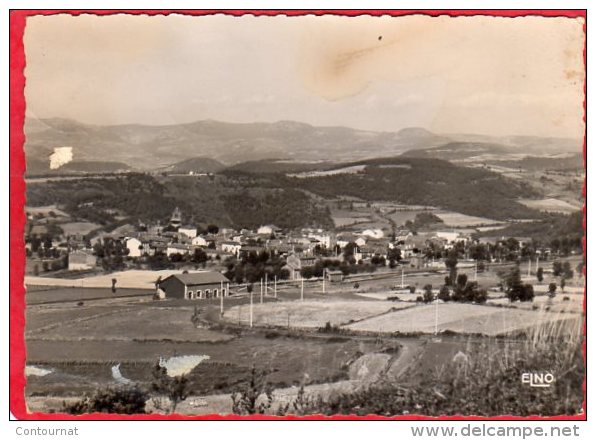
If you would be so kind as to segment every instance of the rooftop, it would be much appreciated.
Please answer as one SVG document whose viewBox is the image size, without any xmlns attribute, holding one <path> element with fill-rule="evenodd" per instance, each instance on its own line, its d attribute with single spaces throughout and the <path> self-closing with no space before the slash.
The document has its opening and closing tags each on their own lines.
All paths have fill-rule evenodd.
<svg viewBox="0 0 596 440">
<path fill-rule="evenodd" d="M 223 282 L 230 282 L 225 276 L 218 272 L 212 271 L 207 271 L 203 272 L 199 272 L 182 274 L 175 274 L 170 276 L 176 278 L 186 285 L 213 284 Z"/>
</svg>

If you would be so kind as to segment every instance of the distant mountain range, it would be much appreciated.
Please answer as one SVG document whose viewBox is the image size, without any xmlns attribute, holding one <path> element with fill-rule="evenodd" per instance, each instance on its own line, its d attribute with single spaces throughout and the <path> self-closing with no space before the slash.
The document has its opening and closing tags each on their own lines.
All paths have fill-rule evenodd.
<svg viewBox="0 0 596 440">
<path fill-rule="evenodd" d="M 345 162 L 380 157 L 397 156 L 405 152 L 405 156 L 463 160 L 479 151 L 506 159 L 508 155 L 548 155 L 581 151 L 581 140 L 522 136 L 496 137 L 466 134 L 435 134 L 423 128 L 408 128 L 395 132 L 375 132 L 342 127 L 317 127 L 304 123 L 289 121 L 270 123 L 230 123 L 208 120 L 176 125 L 154 126 L 136 124 L 105 126 L 85 124 L 69 119 L 37 119 L 27 118 L 25 125 L 28 174 L 41 174 L 49 171 L 50 157 L 56 147 L 72 147 L 73 161 L 56 172 L 109 172 L 125 170 L 144 170 L 174 172 L 218 172 L 225 166 L 276 158 L 279 168 L 281 163 Z"/>
</svg>

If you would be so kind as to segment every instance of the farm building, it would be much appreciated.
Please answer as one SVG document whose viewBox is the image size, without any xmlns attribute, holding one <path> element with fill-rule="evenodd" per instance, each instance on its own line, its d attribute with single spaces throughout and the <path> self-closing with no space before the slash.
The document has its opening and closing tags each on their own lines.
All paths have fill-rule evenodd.
<svg viewBox="0 0 596 440">
<path fill-rule="evenodd" d="M 218 272 L 210 271 L 187 273 L 171 275 L 159 283 L 157 287 L 157 293 L 160 298 L 199 299 L 213 298 L 223 296 L 229 296 L 229 281 L 225 276 Z"/>
<path fill-rule="evenodd" d="M 342 282 L 343 280 L 343 272 L 340 270 L 327 270 L 326 272 L 326 276 L 329 282 Z"/>
<path fill-rule="evenodd" d="M 68 270 L 74 271 L 75 270 L 86 270 L 93 269 L 96 265 L 97 260 L 90 250 L 75 250 L 77 251 L 70 252 L 68 258 Z"/>
</svg>

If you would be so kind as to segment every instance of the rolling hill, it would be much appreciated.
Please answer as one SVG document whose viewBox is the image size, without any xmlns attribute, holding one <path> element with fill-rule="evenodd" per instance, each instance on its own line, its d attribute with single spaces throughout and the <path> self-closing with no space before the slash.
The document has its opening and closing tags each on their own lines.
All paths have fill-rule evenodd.
<svg viewBox="0 0 596 440">
<path fill-rule="evenodd" d="M 216 173 L 227 167 L 219 161 L 206 157 L 197 157 L 178 162 L 158 170 L 163 172 L 175 174 L 182 174 L 193 173 L 197 174 L 206 173 Z"/>
<path fill-rule="evenodd" d="M 209 158 L 232 166 L 242 162 L 272 159 L 300 162 L 348 162 L 369 158 L 393 156 L 407 152 L 408 157 L 415 156 L 415 152 L 449 145 L 454 149 L 454 143 L 490 144 L 491 152 L 519 154 L 537 151 L 543 146 L 543 152 L 579 152 L 582 144 L 577 140 L 528 137 L 509 137 L 499 138 L 476 135 L 455 134 L 445 135 L 433 133 L 423 128 L 412 127 L 393 132 L 377 132 L 341 127 L 318 127 L 294 121 L 281 121 L 273 123 L 231 123 L 209 120 L 183 124 L 155 126 L 135 124 L 105 126 L 88 124 L 62 118 L 40 119 L 27 118 L 25 125 L 26 138 L 25 149 L 30 170 L 48 169 L 49 158 L 56 147 L 72 147 L 73 160 L 79 162 L 101 162 L 108 158 L 114 162 L 120 162 L 135 170 L 159 170 L 193 158 Z M 446 158 L 436 151 L 432 153 L 422 153 L 424 157 Z M 461 155 L 469 154 L 460 144 L 458 148 Z"/>
</svg>

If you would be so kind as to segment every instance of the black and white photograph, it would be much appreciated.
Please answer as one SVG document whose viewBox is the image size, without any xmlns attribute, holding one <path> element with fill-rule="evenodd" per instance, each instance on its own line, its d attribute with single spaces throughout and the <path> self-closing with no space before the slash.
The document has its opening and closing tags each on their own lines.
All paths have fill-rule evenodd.
<svg viewBox="0 0 596 440">
<path fill-rule="evenodd" d="M 27 16 L 24 32 L 24 175 L 25 401 L 29 413 L 209 416 L 464 416 L 576 416 L 585 414 L 585 178 L 585 15 L 414 14 L 366 14 L 347 16 L 331 11 L 323 14 L 203 14 L 61 13 Z"/>
</svg>

